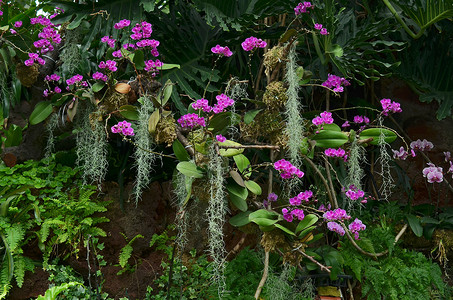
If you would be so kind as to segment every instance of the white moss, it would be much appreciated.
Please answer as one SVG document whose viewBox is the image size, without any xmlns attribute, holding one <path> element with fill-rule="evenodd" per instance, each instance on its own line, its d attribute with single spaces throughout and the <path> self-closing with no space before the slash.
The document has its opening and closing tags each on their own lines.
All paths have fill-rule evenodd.
<svg viewBox="0 0 453 300">
<path fill-rule="evenodd" d="M 303 110 L 299 98 L 298 91 L 300 86 L 299 83 L 299 79 L 296 72 L 298 66 L 297 64 L 296 47 L 295 42 L 291 47 L 288 56 L 288 61 L 286 65 L 286 69 L 285 80 L 288 85 L 287 93 L 288 99 L 285 106 L 286 126 L 286 133 L 289 139 L 288 142 L 289 156 L 291 163 L 297 167 L 301 167 L 302 163 L 302 160 L 300 152 L 300 147 L 305 129 L 303 125 L 304 124 L 304 120 L 301 114 Z"/>
<path fill-rule="evenodd" d="M 379 139 L 379 145 L 380 153 L 379 157 L 377 161 L 381 170 L 377 173 L 381 176 L 382 182 L 381 186 L 379 190 L 382 200 L 388 201 L 394 187 L 394 181 L 391 172 L 390 162 L 392 159 L 389 153 L 391 148 L 389 144 L 384 140 L 385 136 L 382 130 Z M 383 119 L 381 116 L 378 120 L 379 126 L 383 126 Z"/>
<path fill-rule="evenodd" d="M 213 146 L 211 146 L 209 153 L 209 163 L 208 167 L 209 171 L 210 195 L 211 195 L 208 208 L 206 212 L 208 224 L 208 252 L 212 259 L 213 269 L 214 273 L 213 276 L 218 288 L 218 293 L 221 300 L 225 291 L 225 279 L 224 275 L 225 265 L 225 256 L 226 258 L 225 246 L 223 238 L 223 228 L 227 212 L 227 203 L 224 180 L 224 169 L 222 165 L 223 161 L 222 157 L 217 154 Z"/>
<path fill-rule="evenodd" d="M 135 143 L 140 147 L 135 147 L 133 156 L 135 160 L 134 166 L 136 169 L 136 176 L 133 193 L 136 204 L 137 204 L 141 197 L 143 190 L 150 184 L 150 174 L 154 162 L 156 158 L 156 155 L 143 149 L 152 149 L 154 145 L 153 140 L 148 130 L 148 120 L 154 108 L 151 100 L 146 97 L 143 97 L 141 102 L 142 104 L 138 112 L 139 114 L 137 125 L 137 129 L 135 132 Z"/>
<path fill-rule="evenodd" d="M 88 184 L 97 183 L 99 188 L 106 175 L 108 167 L 107 155 L 108 153 L 108 146 L 106 134 L 103 124 L 96 119 L 90 120 L 91 113 L 95 113 L 93 105 L 87 104 L 89 107 L 80 111 L 78 123 L 79 127 L 76 136 L 76 144 L 77 164 L 82 167 L 83 173 L 82 175 L 84 184 Z"/>
<path fill-rule="evenodd" d="M 54 151 L 55 140 L 54 133 L 55 129 L 58 127 L 59 121 L 59 117 L 57 113 L 53 113 L 50 117 L 47 122 L 46 127 L 46 132 L 48 136 L 45 151 L 45 157 L 47 158 L 51 156 Z"/>
</svg>

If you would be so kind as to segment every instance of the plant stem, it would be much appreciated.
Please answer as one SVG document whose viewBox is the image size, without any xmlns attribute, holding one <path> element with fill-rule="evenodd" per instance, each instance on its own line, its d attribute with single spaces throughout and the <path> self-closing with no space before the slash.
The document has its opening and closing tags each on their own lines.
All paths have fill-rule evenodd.
<svg viewBox="0 0 453 300">
<path fill-rule="evenodd" d="M 331 269 L 330 271 L 329 267 L 323 265 L 313 258 L 313 257 L 308 255 L 304 252 L 299 249 L 296 251 L 311 261 L 319 266 L 321 270 L 324 270 L 330 274 L 331 273 Z"/>
<path fill-rule="evenodd" d="M 421 37 L 425 30 L 425 28 L 424 27 L 420 28 L 420 31 L 416 34 L 413 32 L 411 30 L 402 19 L 396 11 L 395 9 L 390 2 L 391 1 L 386 0 L 382 0 L 387 7 L 391 12 L 399 23 L 401 24 L 404 29 L 413 39 L 417 39 Z"/>
<path fill-rule="evenodd" d="M 319 176 L 323 183 L 326 189 L 327 195 L 328 195 L 330 204 L 334 207 L 335 207 L 336 200 L 335 203 L 331 193 L 333 193 L 330 189 L 329 185 L 326 180 L 325 178 L 319 169 L 313 162 L 311 159 L 306 156 L 303 156 L 305 160 L 306 160 Z"/>
<path fill-rule="evenodd" d="M 327 179 L 329 183 L 332 194 L 333 201 L 335 205 L 334 207 L 337 208 L 339 207 L 338 204 L 336 197 L 336 194 L 335 194 L 333 185 L 330 173 L 330 167 L 328 161 L 326 157 L 324 157 L 325 162 L 325 166 L 327 175 Z"/>
<path fill-rule="evenodd" d="M 265 251 L 265 255 L 264 268 L 263 275 L 260 282 L 255 294 L 255 299 L 259 299 L 259 297 L 266 281 L 268 276 L 269 262 L 269 251 Z"/>
</svg>

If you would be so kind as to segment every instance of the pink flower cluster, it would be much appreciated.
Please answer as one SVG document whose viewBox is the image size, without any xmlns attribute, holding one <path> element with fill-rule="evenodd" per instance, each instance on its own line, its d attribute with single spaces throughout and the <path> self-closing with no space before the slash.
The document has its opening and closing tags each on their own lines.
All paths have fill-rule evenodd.
<svg viewBox="0 0 453 300">
<path fill-rule="evenodd" d="M 39 15 L 41 16 L 39 16 L 35 18 L 30 18 L 30 23 L 31 25 L 40 24 L 43 26 L 53 26 L 52 22 L 47 18 L 43 16 Z"/>
<path fill-rule="evenodd" d="M 355 201 L 365 196 L 365 195 L 364 191 L 361 190 L 352 185 L 351 185 L 346 193 L 345 193 L 348 198 Z"/>
<path fill-rule="evenodd" d="M 325 111 L 321 113 L 320 116 L 316 116 L 312 121 L 313 124 L 317 126 L 325 124 L 332 124 L 334 120 L 333 120 L 331 111 L 329 112 Z"/>
<path fill-rule="evenodd" d="M 304 211 L 301 209 L 297 209 L 297 208 L 290 211 L 288 208 L 283 208 L 282 211 L 284 219 L 288 222 L 292 222 L 295 216 L 299 221 L 302 221 L 304 218 Z"/>
<path fill-rule="evenodd" d="M 432 163 L 428 163 L 428 165 L 429 167 L 424 168 L 422 172 L 423 173 L 423 177 L 426 177 L 428 182 L 430 183 L 434 183 L 435 182 L 439 183 L 443 181 L 443 171 L 442 167 L 437 167 L 433 164 Z"/>
<path fill-rule="evenodd" d="M 382 106 L 383 110 L 383 114 L 387 117 L 389 113 L 397 113 L 402 112 L 402 109 L 400 107 L 400 103 L 394 102 L 392 100 L 388 99 L 381 99 L 380 102 Z"/>
<path fill-rule="evenodd" d="M 368 124 L 370 121 L 368 117 L 364 116 L 356 115 L 355 117 L 354 115 L 353 121 L 354 119 L 354 123 L 359 124 L 363 123 Z"/>
<path fill-rule="evenodd" d="M 411 149 L 415 150 L 424 151 L 430 151 L 434 147 L 433 143 L 428 141 L 425 138 L 423 141 L 419 139 L 418 140 L 411 142 L 410 145 Z"/>
<path fill-rule="evenodd" d="M 396 159 L 405 160 L 409 155 L 409 153 L 401 146 L 399 150 L 394 150 L 392 149 L 393 154 L 393 158 Z M 415 152 L 412 148 L 411 152 L 411 156 L 414 157 L 416 156 Z"/>
<path fill-rule="evenodd" d="M 279 171 L 281 170 L 282 171 L 280 175 L 283 179 L 288 179 L 293 178 L 293 175 L 299 177 L 297 178 L 302 178 L 304 175 L 304 173 L 296 167 L 294 166 L 288 161 L 284 159 L 282 159 L 274 163 L 274 168 Z"/>
<path fill-rule="evenodd" d="M 323 35 L 328 35 L 329 33 L 325 27 L 323 27 L 323 25 L 318 23 L 317 22 L 314 26 L 315 29 L 320 31 L 320 34 Z"/>
<path fill-rule="evenodd" d="M 108 80 L 108 76 L 100 72 L 95 72 L 94 74 L 93 72 L 92 78 L 96 80 L 101 80 L 105 82 Z"/>
<path fill-rule="evenodd" d="M 114 25 L 115 30 L 116 29 L 121 29 L 126 27 L 130 25 L 130 20 L 124 19 L 122 20 L 121 20 L 117 23 Z"/>
<path fill-rule="evenodd" d="M 339 224 L 335 222 L 328 222 L 327 224 L 327 228 L 331 231 L 338 233 L 340 236 L 344 236 L 345 232 L 344 228 Z"/>
<path fill-rule="evenodd" d="M 135 136 L 133 128 L 131 127 L 131 123 L 130 123 L 126 121 L 121 121 L 123 122 L 120 122 L 116 125 L 112 126 L 111 129 L 112 133 L 119 133 L 125 136 Z"/>
<path fill-rule="evenodd" d="M 42 58 L 36 53 L 28 53 L 29 59 L 25 60 L 24 63 L 27 66 L 31 66 L 34 64 L 35 60 L 38 64 L 43 65 L 45 64 L 45 60 Z"/>
<path fill-rule="evenodd" d="M 259 39 L 252 36 L 248 38 L 243 42 L 241 44 L 242 48 L 246 51 L 251 51 L 257 48 L 265 48 L 267 45 L 267 43 L 261 39 Z"/>
<path fill-rule="evenodd" d="M 180 117 L 177 122 L 179 123 L 182 128 L 187 129 L 192 129 L 198 126 L 206 127 L 205 119 L 203 117 L 199 117 L 197 114 L 193 113 L 191 114 L 187 114 Z"/>
<path fill-rule="evenodd" d="M 112 51 L 112 56 L 116 58 L 118 58 L 122 57 L 122 55 L 121 50 L 117 50 L 113 52 Z"/>
<path fill-rule="evenodd" d="M 294 9 L 295 15 L 297 16 L 303 13 L 307 13 L 308 12 L 307 9 L 313 9 L 314 7 L 315 6 L 310 3 L 312 2 L 302 2 L 304 3 L 299 3 Z"/>
<path fill-rule="evenodd" d="M 53 75 L 48 76 L 50 75 L 46 75 L 44 80 L 47 81 L 59 81 L 61 77 L 57 74 L 51 74 Z"/>
<path fill-rule="evenodd" d="M 202 98 L 195 101 L 196 102 L 192 104 L 192 108 L 196 110 L 197 110 L 201 109 L 203 112 L 207 112 L 207 113 L 211 112 L 212 108 L 209 104 L 207 99 Z"/>
<path fill-rule="evenodd" d="M 225 94 L 221 94 L 216 96 L 217 103 L 213 106 L 212 111 L 216 114 L 222 112 L 228 107 L 233 105 L 234 104 L 234 100 L 230 98 L 226 95 Z"/>
<path fill-rule="evenodd" d="M 37 18 L 31 18 L 29 22 L 33 25 L 36 24 L 40 24 L 44 26 L 42 30 L 38 35 L 39 39 L 32 44 L 39 50 L 41 54 L 44 54 L 55 49 L 52 43 L 60 44 L 62 40 L 60 35 L 54 27 L 50 19 L 46 18 L 42 16 L 38 16 Z"/>
<path fill-rule="evenodd" d="M 331 157 L 344 157 L 346 154 L 345 150 L 341 148 L 337 149 L 331 148 L 329 148 L 324 151 L 324 153 L 325 155 Z"/>
<path fill-rule="evenodd" d="M 230 57 L 233 53 L 228 47 L 228 46 L 223 47 L 217 44 L 216 46 L 211 48 L 211 52 L 214 52 L 212 53 L 223 55 L 227 57 Z"/>
<path fill-rule="evenodd" d="M 219 142 L 225 142 L 226 140 L 226 138 L 224 136 L 220 135 L 216 135 L 216 140 Z"/>
<path fill-rule="evenodd" d="M 338 208 L 332 211 L 327 211 L 323 214 L 323 218 L 330 221 L 343 220 L 348 220 L 352 217 L 346 213 L 346 211 L 340 208 Z"/>
<path fill-rule="evenodd" d="M 99 64 L 99 68 L 102 69 L 108 69 L 113 72 L 117 71 L 117 62 L 112 60 L 109 60 L 105 61 L 101 61 Z"/>
<path fill-rule="evenodd" d="M 366 225 L 362 223 L 362 221 L 357 218 L 348 226 L 348 227 L 351 232 L 352 233 L 353 233 L 355 239 L 358 240 L 359 238 L 359 231 L 362 231 L 366 229 Z"/>
<path fill-rule="evenodd" d="M 322 86 L 324 86 L 330 89 L 333 89 L 334 92 L 343 92 L 344 90 L 344 86 L 349 86 L 350 84 L 351 83 L 347 80 L 345 78 L 330 74 L 328 74 L 328 77 L 326 81 L 322 83 Z"/>
<path fill-rule="evenodd" d="M 302 201 L 309 202 L 309 199 L 313 196 L 313 192 L 311 190 L 307 190 L 305 191 L 300 193 L 296 196 L 292 198 L 289 199 L 289 203 L 294 206 L 296 206 L 300 205 Z"/>
<path fill-rule="evenodd" d="M 79 74 L 78 74 L 76 75 L 75 75 L 69 79 L 66 80 L 66 82 L 68 86 L 71 85 L 76 84 L 74 83 L 81 82 L 83 80 L 83 76 Z"/>
<path fill-rule="evenodd" d="M 111 36 L 105 36 L 101 38 L 101 42 L 103 43 L 107 43 L 110 48 L 115 48 L 115 46 L 116 40 L 112 38 L 109 37 Z"/>
<path fill-rule="evenodd" d="M 23 22 L 21 21 L 16 21 L 13 26 L 16 28 L 20 28 L 22 26 Z"/>
<path fill-rule="evenodd" d="M 146 39 L 150 37 L 152 32 L 152 25 L 149 23 L 145 21 L 144 21 L 140 23 L 136 23 L 136 24 L 132 29 L 133 34 L 130 37 L 134 40 Z"/>
<path fill-rule="evenodd" d="M 158 69 L 158 68 L 162 67 L 163 63 L 160 60 L 156 59 L 155 61 L 151 60 L 149 60 L 145 61 L 145 65 L 144 70 L 148 72 L 152 72 L 152 76 L 154 77 L 157 75 Z"/>
</svg>

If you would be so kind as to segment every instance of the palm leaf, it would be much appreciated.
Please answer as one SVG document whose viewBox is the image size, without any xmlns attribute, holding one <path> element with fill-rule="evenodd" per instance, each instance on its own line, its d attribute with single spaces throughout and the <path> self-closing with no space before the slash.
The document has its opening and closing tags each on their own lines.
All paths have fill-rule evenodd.
<svg viewBox="0 0 453 300">
<path fill-rule="evenodd" d="M 444 19 L 453 17 L 453 0 L 415 0 L 409 1 L 394 1 L 396 5 L 416 23 L 420 28 L 422 30 L 439 21 Z"/>
</svg>

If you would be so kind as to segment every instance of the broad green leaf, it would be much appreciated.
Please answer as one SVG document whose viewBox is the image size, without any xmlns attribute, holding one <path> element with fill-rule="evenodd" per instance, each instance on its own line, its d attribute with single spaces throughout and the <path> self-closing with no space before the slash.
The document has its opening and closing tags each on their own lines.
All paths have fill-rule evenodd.
<svg viewBox="0 0 453 300">
<path fill-rule="evenodd" d="M 162 98 L 158 100 L 162 101 L 161 102 L 161 106 L 165 106 L 169 99 L 172 94 L 173 88 L 173 84 L 169 78 L 166 82 L 162 93 L 163 93 Z"/>
<path fill-rule="evenodd" d="M 260 226 L 265 226 L 263 227 L 271 226 L 278 222 L 280 220 L 275 220 L 264 218 L 255 218 L 251 221 L 253 222 Z"/>
<path fill-rule="evenodd" d="M 315 146 L 323 148 L 336 148 L 348 142 L 348 137 L 345 133 L 341 132 L 334 131 L 328 130 L 321 130 L 320 133 L 316 134 L 310 138 L 316 141 L 316 145 Z"/>
<path fill-rule="evenodd" d="M 37 104 L 34 109 L 29 118 L 29 122 L 31 125 L 35 125 L 43 121 L 51 114 L 53 110 L 52 105 L 49 101 L 42 101 Z"/>
<path fill-rule="evenodd" d="M 230 195 L 234 195 L 240 198 L 245 200 L 248 196 L 248 190 L 245 188 L 240 186 L 234 182 L 233 181 L 229 181 L 226 186 L 226 188 Z"/>
<path fill-rule="evenodd" d="M 303 238 L 304 237 L 316 228 L 316 226 L 310 226 L 308 227 L 307 227 L 300 232 L 299 237 L 299 238 Z"/>
<path fill-rule="evenodd" d="M 175 156 L 181 161 L 188 161 L 190 160 L 190 156 L 187 151 L 182 144 L 178 139 L 175 139 L 172 146 Z"/>
<path fill-rule="evenodd" d="M 262 194 L 262 190 L 260 186 L 255 182 L 250 180 L 246 180 L 244 183 L 248 190 L 250 190 L 253 194 L 257 195 L 261 195 Z"/>
<path fill-rule="evenodd" d="M 265 218 L 272 219 L 279 218 L 279 215 L 276 213 L 275 212 L 264 209 L 260 209 L 250 214 L 249 217 L 250 221 L 253 221 L 253 219 L 258 218 Z"/>
<path fill-rule="evenodd" d="M 216 115 L 210 119 L 208 127 L 208 130 L 212 132 L 213 134 L 222 133 L 226 132 L 231 123 L 231 113 L 229 112 L 224 112 Z"/>
<path fill-rule="evenodd" d="M 127 119 L 132 120 L 138 120 L 139 116 L 138 111 L 136 106 L 130 105 L 124 105 L 119 108 L 119 110 L 120 114 Z"/>
<path fill-rule="evenodd" d="M 161 70 L 167 70 L 175 68 L 180 69 L 180 65 L 178 64 L 172 64 L 164 63 L 160 69 Z"/>
<path fill-rule="evenodd" d="M 362 140 L 370 138 L 373 138 L 373 140 L 369 142 L 369 144 L 374 145 L 378 145 L 381 138 L 381 134 L 382 134 L 386 143 L 392 143 L 397 137 L 395 133 L 394 132 L 387 129 L 381 128 L 369 128 L 371 129 L 366 129 L 361 132 L 358 139 Z"/>
<path fill-rule="evenodd" d="M 234 194 L 229 193 L 231 194 L 229 194 L 231 202 L 240 210 L 244 212 L 248 209 L 248 204 L 247 206 L 246 200 Z"/>
<path fill-rule="evenodd" d="M 337 124 L 333 123 L 331 124 L 325 124 L 321 127 L 323 127 L 323 130 L 327 130 L 332 131 L 341 132 L 341 129 Z"/>
<path fill-rule="evenodd" d="M 98 92 L 104 88 L 105 84 L 104 82 L 95 82 L 97 83 L 93 84 L 92 89 L 93 92 Z"/>
<path fill-rule="evenodd" d="M 143 70 L 145 66 L 144 59 L 144 55 L 143 51 L 139 50 L 136 50 L 134 53 L 132 60 L 135 65 L 135 67 L 139 70 Z"/>
<path fill-rule="evenodd" d="M 255 110 L 251 110 L 246 112 L 244 116 L 244 123 L 246 124 L 250 124 L 255 118 L 257 114 L 263 110 L 264 109 L 257 109 Z"/>
<path fill-rule="evenodd" d="M 293 236 L 295 236 L 295 233 L 293 232 L 289 229 L 279 224 L 274 224 L 274 226 L 278 228 L 284 232 Z"/>
<path fill-rule="evenodd" d="M 250 166 L 250 162 L 246 156 L 242 154 L 237 154 L 239 155 L 235 155 L 233 158 L 240 172 L 243 173 L 245 169 L 249 167 Z"/>
<path fill-rule="evenodd" d="M 181 172 L 183 174 L 189 177 L 200 178 L 201 178 L 204 176 L 202 170 L 201 170 L 192 162 L 186 161 L 182 161 L 176 166 L 177 170 Z"/>
<path fill-rule="evenodd" d="M 414 215 L 406 215 L 407 219 L 412 230 L 417 237 L 421 237 L 423 234 L 423 228 L 419 219 Z"/>
<path fill-rule="evenodd" d="M 244 150 L 243 148 L 237 149 L 232 148 L 228 149 L 223 149 L 221 147 L 219 151 L 221 156 L 228 157 L 234 156 L 240 154 L 244 152 Z M 237 147 L 238 146 L 242 146 L 242 145 L 236 142 L 228 140 L 224 141 L 226 142 L 218 142 L 219 146 L 233 146 Z"/>
<path fill-rule="evenodd" d="M 244 226 L 250 223 L 249 216 L 251 212 L 252 211 L 244 211 L 246 212 L 241 212 L 231 218 L 230 217 L 229 223 L 233 226 L 239 227 Z"/>
<path fill-rule="evenodd" d="M 308 214 L 310 215 L 306 215 L 304 219 L 301 221 L 299 223 L 295 231 L 296 234 L 307 227 L 308 227 L 314 224 L 318 221 L 319 218 L 316 215 L 312 214 Z"/>
<path fill-rule="evenodd" d="M 148 122 L 148 130 L 150 134 L 154 134 L 156 132 L 156 128 L 158 123 L 160 119 L 160 113 L 159 109 L 156 109 L 151 115 Z"/>
</svg>

